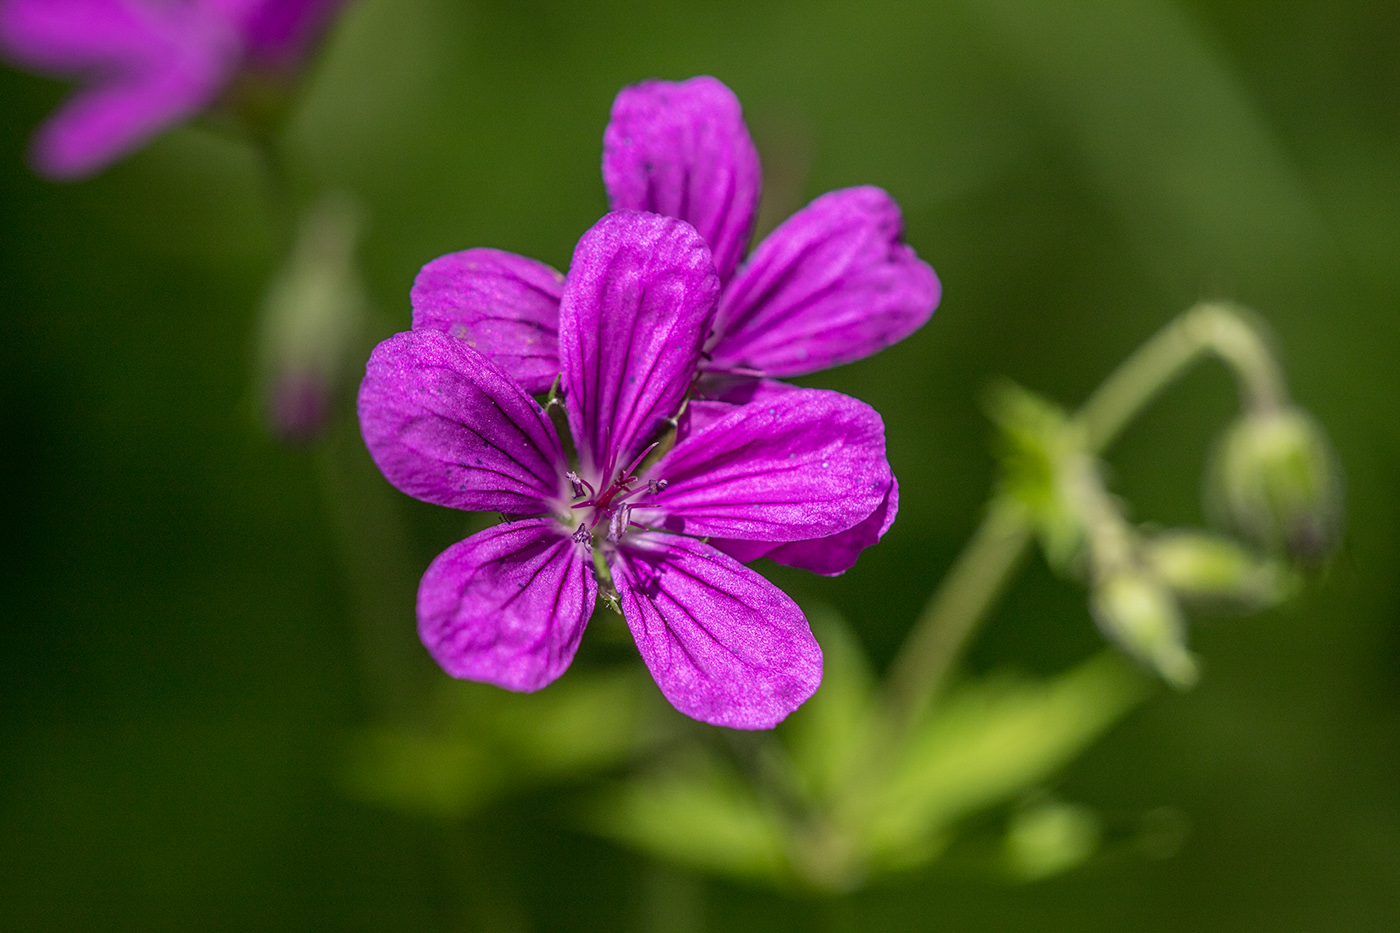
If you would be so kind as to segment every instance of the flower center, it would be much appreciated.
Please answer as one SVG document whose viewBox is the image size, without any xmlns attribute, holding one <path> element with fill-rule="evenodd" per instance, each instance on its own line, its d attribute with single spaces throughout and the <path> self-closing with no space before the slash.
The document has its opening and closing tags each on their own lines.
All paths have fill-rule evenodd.
<svg viewBox="0 0 1400 933">
<path fill-rule="evenodd" d="M 605 540 L 615 543 L 632 527 L 642 527 L 631 522 L 631 514 L 636 497 L 646 494 L 655 494 L 667 487 L 667 481 L 650 479 L 642 481 L 633 473 L 656 445 L 653 444 L 645 450 L 609 484 L 600 491 L 574 471 L 566 473 L 576 500 L 570 507 L 575 510 L 589 510 L 581 513 L 579 523 L 572 536 L 578 543 L 591 545 L 595 533 L 605 526 Z"/>
</svg>

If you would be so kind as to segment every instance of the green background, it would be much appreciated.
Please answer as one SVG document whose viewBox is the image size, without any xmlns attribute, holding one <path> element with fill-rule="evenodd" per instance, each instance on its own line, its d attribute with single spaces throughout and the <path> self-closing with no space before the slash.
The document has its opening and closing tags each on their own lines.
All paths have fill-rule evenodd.
<svg viewBox="0 0 1400 933">
<path fill-rule="evenodd" d="M 883 355 L 807 381 L 856 394 L 883 411 L 902 495 L 900 521 L 849 575 L 833 580 L 767 568 L 793 596 L 842 609 L 878 662 L 885 663 L 976 520 L 993 475 L 982 395 L 997 374 L 1073 405 L 1154 329 L 1200 298 L 1227 297 L 1255 306 L 1275 329 L 1297 399 L 1330 430 L 1347 474 L 1347 536 L 1329 569 L 1284 610 L 1192 627 L 1206 675 L 1194 693 L 1157 695 L 1060 777 L 1057 794 L 1099 808 L 1111 832 L 1105 852 L 1068 876 L 1016 887 L 956 862 L 893 878 L 847 898 L 794 897 L 688 876 L 562 827 L 559 795 L 535 793 L 448 828 L 347 801 L 334 785 L 339 742 L 365 718 L 346 577 L 319 455 L 276 447 L 260 430 L 253 376 L 256 305 L 281 256 L 250 151 L 207 127 L 182 128 L 88 183 L 51 185 L 25 170 L 26 137 L 66 93 L 60 84 L 0 69 L 0 403 L 6 555 L 0 567 L 0 929 L 694 929 L 1376 930 L 1400 927 L 1400 636 L 1396 566 L 1400 512 L 1400 4 L 1370 0 L 1263 3 L 1150 0 L 628 4 L 365 0 L 340 22 L 287 135 L 300 186 L 354 190 L 370 212 L 361 259 L 382 335 L 408 326 L 407 288 L 420 265 L 445 251 L 488 244 L 566 267 L 574 240 L 605 208 L 598 168 L 602 131 L 616 90 L 640 78 L 716 74 L 739 94 L 766 163 L 765 227 L 835 186 L 881 184 L 904 206 L 909 241 L 939 272 L 946 294 L 929 327 Z M 1227 376 L 1207 366 L 1151 410 L 1111 453 L 1114 485 L 1142 521 L 1199 522 L 1200 465 L 1234 401 Z M 1033 559 L 971 654 L 972 667 L 1054 672 L 1097 645 L 1081 591 Z M 1160 806 L 1182 815 L 1190 832 L 1174 857 L 1153 860 L 1113 841 L 1112 828 Z M 420 568 L 466 528 L 460 516 L 397 498 Z M 403 644 L 412 644 L 411 578 L 401 600 Z"/>
</svg>

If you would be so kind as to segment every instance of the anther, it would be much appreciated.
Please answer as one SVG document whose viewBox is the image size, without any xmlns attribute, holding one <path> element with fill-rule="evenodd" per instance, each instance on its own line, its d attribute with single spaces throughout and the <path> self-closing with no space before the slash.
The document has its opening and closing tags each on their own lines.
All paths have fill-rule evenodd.
<svg viewBox="0 0 1400 933">
<path fill-rule="evenodd" d="M 630 523 L 631 506 L 623 505 L 613 512 L 609 520 L 609 528 L 606 539 L 615 543 L 619 541 L 628 528 Z"/>
<path fill-rule="evenodd" d="M 572 487 L 573 496 L 577 498 L 584 495 L 585 487 L 590 496 L 596 495 L 592 486 L 584 480 L 574 471 L 570 471 L 565 475 Z"/>
</svg>

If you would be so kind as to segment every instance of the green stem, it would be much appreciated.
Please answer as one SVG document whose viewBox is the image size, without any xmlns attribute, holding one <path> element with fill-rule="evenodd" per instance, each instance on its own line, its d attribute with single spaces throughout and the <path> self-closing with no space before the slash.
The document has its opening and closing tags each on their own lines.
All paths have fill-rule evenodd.
<svg viewBox="0 0 1400 933">
<path fill-rule="evenodd" d="M 1228 367 L 1238 383 L 1243 406 L 1252 411 L 1271 410 L 1288 403 L 1283 375 L 1261 330 L 1242 309 L 1223 303 L 1205 303 L 1187 311 L 1158 332 L 1116 369 L 1082 406 L 1073 421 L 1086 453 L 1101 453 L 1162 390 L 1204 355 L 1214 354 Z M 917 721 L 937 696 L 1024 553 L 1031 538 L 1031 527 L 1024 513 L 1013 501 L 1000 497 L 993 500 L 981 524 L 917 620 L 893 664 L 885 690 L 885 712 L 895 734 Z"/>
<path fill-rule="evenodd" d="M 886 688 L 887 709 L 897 726 L 906 726 L 918 720 L 938 693 L 976 628 L 1002 590 L 1030 542 L 1030 527 L 1017 504 L 1001 498 L 994 500 L 982 522 L 919 617 L 893 665 Z"/>
<path fill-rule="evenodd" d="M 1108 446 L 1131 420 L 1173 380 L 1208 353 L 1213 353 L 1228 367 L 1238 383 L 1242 404 L 1249 410 L 1272 410 L 1288 402 L 1283 375 L 1265 338 L 1243 311 L 1224 303 L 1204 303 L 1186 312 L 1162 329 L 1118 367 L 1084 403 L 1075 419 L 1083 431 L 1085 448 L 1096 454 Z"/>
</svg>

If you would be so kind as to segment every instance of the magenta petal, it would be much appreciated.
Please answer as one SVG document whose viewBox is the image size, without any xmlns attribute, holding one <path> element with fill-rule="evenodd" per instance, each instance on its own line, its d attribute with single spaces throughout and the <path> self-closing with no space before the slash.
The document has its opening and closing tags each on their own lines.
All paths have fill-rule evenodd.
<svg viewBox="0 0 1400 933">
<path fill-rule="evenodd" d="M 706 541 L 712 546 L 742 563 L 748 563 L 766 557 L 777 548 L 787 546 L 779 542 L 753 541 L 719 538 L 710 538 Z"/>
<path fill-rule="evenodd" d="M 903 225 L 898 207 L 883 190 L 873 187 L 858 187 L 831 192 L 820 197 L 779 226 L 760 245 L 725 290 L 710 352 L 712 369 L 751 368 L 779 377 L 809 373 L 863 358 L 905 338 L 928 320 L 939 300 L 942 288 L 933 270 L 902 242 Z"/>
<path fill-rule="evenodd" d="M 167 41 L 161 32 L 161 17 L 154 11 L 124 0 L 4 0 L 0 5 L 0 47 L 6 58 L 28 67 L 74 76 L 99 66 L 118 67 L 155 58 L 167 47 Z"/>
<path fill-rule="evenodd" d="M 883 422 L 870 406 L 839 393 L 813 389 L 793 389 L 762 402 L 739 406 L 711 426 L 680 441 L 647 475 L 666 482 L 665 488 L 637 503 L 636 521 L 692 535 L 760 541 L 796 541 L 828 536 L 848 529 L 870 516 L 880 505 L 891 485 L 891 472 L 886 458 Z"/>
<path fill-rule="evenodd" d="M 513 514 L 538 513 L 558 507 L 566 464 L 556 433 L 538 404 L 495 364 L 463 342 L 433 329 L 397 334 L 374 348 L 360 389 L 358 406 L 363 436 L 376 464 L 396 488 L 424 501 L 465 510 L 499 511 Z"/>
<path fill-rule="evenodd" d="M 762 555 L 777 563 L 829 576 L 840 575 L 853 567 L 862 551 L 880 540 L 892 525 L 898 510 L 898 484 L 892 477 L 890 489 L 884 501 L 868 518 L 847 531 L 823 538 L 781 544 Z M 734 555 L 734 550 L 715 540 L 714 545 Z"/>
<path fill-rule="evenodd" d="M 87 176 L 140 147 L 162 131 L 201 112 L 217 95 L 227 77 L 218 61 L 191 60 L 134 80 L 99 86 L 76 94 L 40 128 L 33 142 L 32 155 L 35 166 L 45 175 L 59 179 L 79 179 Z"/>
<path fill-rule="evenodd" d="M 584 472 L 607 483 L 615 469 L 626 466 L 660 431 L 665 420 L 676 414 L 692 381 L 716 306 L 719 284 L 708 249 L 694 229 L 682 221 L 653 214 L 618 211 L 605 216 L 579 240 L 566 283 L 560 309 L 560 362 L 570 424 Z"/>
<path fill-rule="evenodd" d="M 420 638 L 439 665 L 454 677 L 490 683 L 516 691 L 536 691 L 558 678 L 569 667 L 595 603 L 597 587 L 587 546 L 574 542 L 557 520 L 543 517 L 498 525 L 453 545 L 437 557 L 423 576 L 418 593 L 417 609 Z"/>
<path fill-rule="evenodd" d="M 426 264 L 416 277 L 411 294 L 414 329 L 431 328 L 465 340 L 470 346 L 497 362 L 529 393 L 547 392 L 558 375 L 558 318 L 564 277 L 545 263 L 494 249 L 476 248 L 442 256 Z"/>
<path fill-rule="evenodd" d="M 220 93 L 237 61 L 238 39 L 234 25 L 201 5 L 153 5 L 93 0 L 15 0 L 0 7 L 0 44 L 8 57 L 38 69 L 90 79 L 92 85 L 78 92 L 42 126 L 32 146 L 35 165 L 50 177 L 69 179 L 84 177 L 136 148 L 166 128 L 199 112 Z"/>
<path fill-rule="evenodd" d="M 255 4 L 244 25 L 244 30 L 249 58 L 258 66 L 273 69 L 283 69 L 295 66 L 306 53 L 347 0 L 267 0 Z"/>
<path fill-rule="evenodd" d="M 643 658 L 665 697 L 682 713 L 708 723 L 742 729 L 770 729 L 810 697 L 821 682 L 822 654 L 799 607 L 785 594 L 756 573 L 701 541 L 662 534 L 631 534 L 609 560 L 624 615 Z"/>
<path fill-rule="evenodd" d="M 703 375 L 697 386 L 699 397 L 689 401 L 679 422 L 678 440 L 707 427 L 732 412 L 735 405 L 766 401 L 778 395 L 793 391 L 799 391 L 801 387 L 776 380 L 708 373 Z"/>
<path fill-rule="evenodd" d="M 704 76 L 678 83 L 650 80 L 623 89 L 617 96 L 604 137 L 603 175 L 612 208 L 649 211 L 683 219 L 695 227 L 711 248 L 721 281 L 727 281 L 747 248 L 762 185 L 758 154 L 745 124 L 739 102 L 731 90 L 715 78 Z"/>
</svg>

